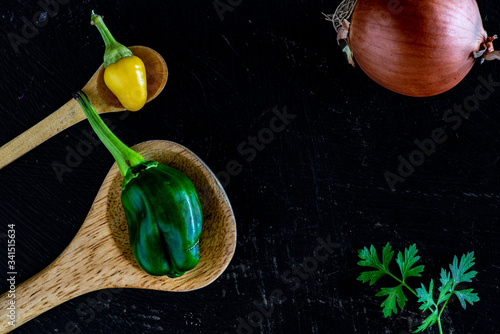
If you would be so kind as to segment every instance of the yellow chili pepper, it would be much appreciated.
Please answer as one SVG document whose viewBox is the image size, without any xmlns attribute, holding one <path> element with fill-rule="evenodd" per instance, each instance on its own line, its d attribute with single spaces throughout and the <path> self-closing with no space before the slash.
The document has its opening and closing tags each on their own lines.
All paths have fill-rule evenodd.
<svg viewBox="0 0 500 334">
<path fill-rule="evenodd" d="M 145 67 L 144 64 L 140 58 L 136 56 L 130 56 L 128 57 L 122 58 L 117 62 L 107 66 L 104 73 L 104 81 L 107 86 L 118 98 L 124 107 L 131 111 L 136 111 L 140 109 L 145 105 L 147 98 L 147 87 Z"/>
<path fill-rule="evenodd" d="M 104 81 L 106 85 L 115 95 L 124 107 L 131 111 L 136 111 L 140 109 L 145 105 L 147 98 L 147 87 L 146 70 L 143 61 L 138 57 L 133 55 L 132 51 L 116 41 L 113 37 L 104 23 L 102 16 L 96 14 L 92 12 L 91 23 L 97 27 L 105 43 L 104 64 Z"/>
</svg>

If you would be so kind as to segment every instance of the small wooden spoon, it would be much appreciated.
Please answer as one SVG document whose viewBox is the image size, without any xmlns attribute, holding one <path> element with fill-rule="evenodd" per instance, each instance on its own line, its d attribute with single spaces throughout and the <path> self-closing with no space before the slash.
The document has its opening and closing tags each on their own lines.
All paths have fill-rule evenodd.
<svg viewBox="0 0 500 334">
<path fill-rule="evenodd" d="M 69 245 L 55 261 L 35 276 L 15 287 L 15 305 L 16 327 L 8 324 L 8 307 L 11 300 L 6 292 L 0 298 L 0 333 L 7 333 L 46 311 L 70 299 L 89 292 L 107 288 L 136 288 L 169 291 L 187 291 L 201 288 L 211 283 L 226 269 L 235 251 L 236 239 L 235 219 L 229 202 L 223 188 L 209 168 L 194 154 L 183 146 L 167 141 L 148 141 L 133 147 L 147 160 L 155 160 L 173 167 L 185 173 L 193 182 L 199 195 L 203 212 L 203 226 L 200 241 L 200 262 L 194 269 L 177 278 L 159 277 L 146 274 L 135 261 L 130 249 L 127 224 L 120 197 L 122 177 L 115 163 L 106 177 L 88 215 L 79 231 Z"/>
<path fill-rule="evenodd" d="M 76 99 L 72 99 L 53 113 L 23 133 L 1 147 L 0 148 L 0 169 L 4 167 L 21 156 L 53 136 L 84 119 L 85 116 Z M 148 86 L 148 102 L 155 98 L 163 89 L 166 83 L 168 76 L 168 69 L 165 61 L 155 50 L 142 46 L 133 46 L 128 48 L 137 56 L 143 60 L 146 70 Z M 82 90 L 86 93 L 98 113 L 105 113 L 125 110 L 117 98 L 106 86 L 103 79 L 104 69 L 102 64 Z"/>
</svg>

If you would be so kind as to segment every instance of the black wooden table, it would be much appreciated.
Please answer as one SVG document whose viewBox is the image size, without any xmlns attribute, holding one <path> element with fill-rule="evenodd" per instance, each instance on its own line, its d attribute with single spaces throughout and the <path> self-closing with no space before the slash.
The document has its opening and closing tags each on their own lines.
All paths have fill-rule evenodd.
<svg viewBox="0 0 500 334">
<path fill-rule="evenodd" d="M 374 244 L 379 251 L 388 241 L 397 251 L 416 243 L 425 268 L 422 282 L 438 281 L 440 268 L 447 268 L 454 255 L 475 251 L 477 278 L 470 284 L 482 300 L 464 311 L 454 298 L 443 315 L 445 333 L 499 333 L 500 233 L 498 214 L 500 178 L 499 122 L 500 87 L 495 86 L 476 112 L 452 125 L 442 120 L 445 112 L 474 94 L 483 79 L 500 83 L 499 63 L 478 64 L 456 88 L 438 96 L 423 99 L 401 96 L 376 85 L 360 69 L 349 66 L 336 43 L 335 31 L 321 13 L 333 13 L 340 1 L 252 1 L 248 0 L 186 1 L 111 1 L 78 0 L 16 1 L 4 2 L 1 17 L 1 55 L 0 144 L 6 143 L 67 102 L 72 93 L 83 86 L 102 62 L 103 44 L 97 30 L 89 24 L 91 8 L 102 15 L 117 39 L 127 45 L 147 45 L 163 55 L 171 72 L 164 92 L 139 112 L 108 114 L 103 117 L 114 126 L 116 135 L 130 145 L 155 138 L 181 143 L 202 158 L 220 179 L 232 203 L 237 222 L 238 242 L 235 256 L 223 276 L 207 287 L 187 294 L 125 289 L 90 293 L 60 305 L 15 330 L 19 333 L 408 333 L 423 321 L 416 299 L 410 296 L 405 310 L 386 320 L 382 314 L 376 288 L 358 282 L 357 249 Z M 80 227 L 113 160 L 103 145 L 96 144 L 82 154 L 77 151 L 91 127 L 85 120 L 39 146 L 0 171 L 0 292 L 8 291 L 7 245 L 9 224 L 15 224 L 17 284 L 24 281 L 51 263 L 67 246 Z M 398 174 L 398 167 L 440 128 L 444 138 L 419 166 L 405 172 L 404 180 L 391 187 L 385 177 L 386 172 Z M 494 0 L 479 0 L 486 31 L 500 34 L 500 5 Z M 70 167 L 63 173 L 56 173 L 53 166 L 58 163 Z M 418 279 L 409 282 L 418 288 Z"/>
</svg>

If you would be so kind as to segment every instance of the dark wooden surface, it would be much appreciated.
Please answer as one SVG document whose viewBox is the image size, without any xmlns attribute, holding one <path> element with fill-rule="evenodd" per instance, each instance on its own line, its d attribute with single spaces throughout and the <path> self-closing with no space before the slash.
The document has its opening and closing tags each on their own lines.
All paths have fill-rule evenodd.
<svg viewBox="0 0 500 334">
<path fill-rule="evenodd" d="M 174 140 L 195 152 L 223 179 L 237 219 L 238 241 L 236 253 L 226 272 L 209 287 L 189 293 L 123 290 L 90 293 L 63 304 L 20 327 L 16 333 L 267 333 L 406 333 L 416 329 L 422 320 L 416 300 L 411 296 L 406 309 L 391 319 L 383 319 L 376 288 L 358 282 L 357 249 L 373 244 L 379 249 L 389 241 L 397 251 L 416 242 L 426 268 L 422 281 L 438 280 L 440 268 L 448 266 L 454 255 L 475 251 L 477 277 L 471 285 L 478 293 L 482 301 L 464 311 L 454 299 L 442 316 L 445 333 L 499 333 L 500 233 L 498 214 L 500 177 L 499 122 L 500 86 L 456 129 L 442 121 L 444 113 L 474 94 L 482 76 L 500 82 L 499 63 L 478 64 L 455 89 L 432 98 L 408 98 L 388 91 L 368 79 L 359 68 L 349 67 L 336 43 L 334 29 L 321 13 L 333 13 L 339 1 L 234 1 L 221 20 L 211 1 L 111 1 L 62 1 L 45 24 L 15 52 L 8 39 L 8 33 L 22 34 L 23 16 L 29 20 L 41 10 L 36 1 L 10 1 L 2 4 L 0 144 L 7 142 L 65 103 L 74 91 L 82 87 L 102 62 L 103 44 L 96 29 L 89 24 L 91 8 L 105 16 L 106 23 L 123 44 L 149 46 L 162 54 L 171 70 L 167 86 L 160 96 L 138 113 L 109 114 L 104 117 L 115 126 L 115 133 L 129 145 L 152 139 Z M 113 160 L 103 145 L 94 146 L 59 180 L 52 166 L 54 162 L 65 163 L 69 150 L 76 150 L 91 127 L 84 121 L 48 141 L 0 171 L 0 276 L 7 277 L 7 224 L 15 224 L 17 282 L 24 281 L 50 264 L 72 239 L 82 223 Z M 397 173 L 400 155 L 407 159 L 417 147 L 414 141 L 429 138 L 433 130 L 443 128 L 448 138 L 406 180 L 391 190 L 383 175 L 387 171 Z M 488 33 L 500 33 L 500 5 L 493 0 L 478 1 Z M 320 238 L 333 244 L 320 260 L 313 261 Z M 242 167 L 231 175 L 224 173 L 235 160 Z M 277 113 L 289 115 L 284 123 L 274 120 Z M 4 277 L 0 282 L 2 293 L 9 288 Z"/>
</svg>

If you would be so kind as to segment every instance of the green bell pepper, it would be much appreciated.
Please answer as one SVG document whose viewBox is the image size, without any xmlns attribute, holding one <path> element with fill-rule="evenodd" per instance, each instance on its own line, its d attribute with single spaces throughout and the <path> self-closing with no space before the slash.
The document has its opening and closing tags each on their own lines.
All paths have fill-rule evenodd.
<svg viewBox="0 0 500 334">
<path fill-rule="evenodd" d="M 177 277 L 196 267 L 200 258 L 199 242 L 202 226 L 202 211 L 200 202 L 194 186 L 187 176 L 173 168 L 155 161 L 147 161 L 139 154 L 128 147 L 115 136 L 98 115 L 85 93 L 78 92 L 73 95 L 82 108 L 95 132 L 114 157 L 123 177 L 121 198 L 127 221 L 131 248 L 137 262 L 143 270 L 152 275 L 159 276 L 166 275 L 170 277 Z"/>
</svg>

